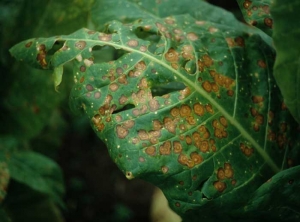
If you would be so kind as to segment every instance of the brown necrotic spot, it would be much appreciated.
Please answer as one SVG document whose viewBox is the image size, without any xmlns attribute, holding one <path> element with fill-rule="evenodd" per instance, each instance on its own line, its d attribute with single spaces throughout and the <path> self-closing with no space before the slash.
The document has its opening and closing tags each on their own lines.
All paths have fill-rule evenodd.
<svg viewBox="0 0 300 222">
<path fill-rule="evenodd" d="M 264 23 L 267 27 L 272 28 L 273 24 L 273 20 L 270 18 L 265 18 L 264 21 Z"/>
<path fill-rule="evenodd" d="M 146 69 L 146 65 L 144 61 L 142 61 L 138 62 L 135 66 L 135 67 L 137 70 L 141 70 L 142 71 Z"/>
<path fill-rule="evenodd" d="M 132 120 L 128 120 L 124 122 L 123 125 L 126 129 L 130 129 L 131 128 L 135 125 L 135 122 Z"/>
<path fill-rule="evenodd" d="M 94 89 L 94 88 L 91 84 L 87 84 L 86 87 L 87 90 L 89 91 L 93 91 Z"/>
<path fill-rule="evenodd" d="M 200 115 L 198 116 L 203 116 L 205 112 L 204 106 L 199 103 L 195 103 L 197 104 L 193 104 L 195 105 L 193 106 L 195 114 Z"/>
<path fill-rule="evenodd" d="M 183 165 L 187 165 L 188 161 L 188 157 L 186 155 L 182 154 L 181 153 L 178 157 L 178 162 Z"/>
<path fill-rule="evenodd" d="M 205 141 L 201 141 L 197 143 L 194 144 L 199 148 L 200 151 L 204 153 L 209 151 L 209 145 L 208 141 L 204 140 Z"/>
<path fill-rule="evenodd" d="M 151 99 L 149 102 L 150 111 L 152 111 L 152 112 L 157 110 L 159 107 L 160 106 L 157 100 L 155 99 Z"/>
<path fill-rule="evenodd" d="M 224 163 L 224 171 L 225 177 L 229 179 L 233 178 L 234 173 L 230 163 Z"/>
<path fill-rule="evenodd" d="M 210 82 L 208 81 L 204 81 L 202 84 L 203 89 L 207 92 L 211 92 L 212 88 L 212 86 Z"/>
<path fill-rule="evenodd" d="M 95 92 L 94 97 L 95 99 L 99 99 L 101 97 L 101 93 L 99 92 Z"/>
<path fill-rule="evenodd" d="M 264 101 L 264 98 L 261 96 L 252 96 L 252 99 L 253 103 L 260 103 Z"/>
<path fill-rule="evenodd" d="M 153 129 L 155 130 L 159 130 L 163 127 L 161 122 L 158 120 L 153 120 Z"/>
<path fill-rule="evenodd" d="M 267 65 L 264 60 L 258 60 L 257 63 L 259 67 L 263 68 L 263 69 L 267 67 Z"/>
<path fill-rule="evenodd" d="M 144 130 L 139 130 L 138 132 L 138 136 L 140 139 L 141 140 L 148 140 L 149 138 L 149 137 L 148 133 Z"/>
<path fill-rule="evenodd" d="M 195 164 L 195 165 L 200 164 L 203 160 L 202 156 L 200 155 L 196 152 L 192 152 L 190 155 L 191 159 Z"/>
<path fill-rule="evenodd" d="M 164 144 L 160 146 L 159 149 L 161 155 L 169 155 L 171 152 L 171 142 L 169 141 L 167 141 L 163 143 Z"/>
<path fill-rule="evenodd" d="M 180 108 L 180 116 L 182 117 L 186 117 L 190 116 L 191 112 L 191 108 L 187 105 L 182 105 Z"/>
<path fill-rule="evenodd" d="M 81 67 L 80 65 L 80 70 L 81 72 L 85 72 L 86 70 L 86 66 L 82 65 Z"/>
<path fill-rule="evenodd" d="M 119 104 L 122 105 L 126 104 L 128 100 L 128 98 L 126 96 L 122 95 L 119 99 Z"/>
<path fill-rule="evenodd" d="M 166 166 L 162 166 L 161 169 L 164 174 L 168 172 L 169 170 L 170 169 Z"/>
<path fill-rule="evenodd" d="M 210 104 L 206 104 L 205 107 L 206 111 L 212 114 L 214 113 L 213 108 L 212 110 L 212 105 Z"/>
<path fill-rule="evenodd" d="M 202 57 L 204 64 L 205 67 L 211 67 L 209 66 L 213 65 L 213 61 L 212 58 L 207 55 L 206 55 L 202 56 Z"/>
<path fill-rule="evenodd" d="M 243 7 L 246 9 L 248 9 L 252 3 L 251 1 L 247 0 L 245 2 L 244 0 Z"/>
<path fill-rule="evenodd" d="M 172 108 L 170 112 L 173 117 L 179 116 L 179 108 L 175 107 L 173 108 Z"/>
<path fill-rule="evenodd" d="M 142 52 L 146 52 L 148 48 L 146 48 L 148 47 L 143 45 L 141 46 L 140 47 L 140 51 Z"/>
<path fill-rule="evenodd" d="M 192 41 L 196 41 L 198 39 L 198 35 L 197 35 L 193 32 L 189 32 L 191 33 L 187 33 L 187 38 Z"/>
<path fill-rule="evenodd" d="M 46 46 L 44 44 L 38 45 L 37 49 L 38 51 L 38 53 L 36 59 L 40 64 L 43 68 L 47 66 L 46 55 L 47 54 L 46 50 Z"/>
<path fill-rule="evenodd" d="M 123 68 L 119 67 L 116 69 L 116 73 L 120 75 L 123 74 Z"/>
<path fill-rule="evenodd" d="M 253 154 L 254 150 L 254 149 L 247 146 L 243 143 L 240 143 L 240 148 L 243 153 L 248 157 L 249 157 Z"/>
<path fill-rule="evenodd" d="M 228 125 L 227 119 L 223 116 L 222 115 L 219 119 L 220 123 L 225 127 L 229 126 Z"/>
<path fill-rule="evenodd" d="M 152 156 L 156 154 L 156 150 L 155 146 L 149 146 L 151 147 L 147 147 L 145 150 L 145 151 L 148 155 Z"/>
<path fill-rule="evenodd" d="M 245 42 L 243 38 L 241 37 L 236 37 L 234 40 L 237 46 L 244 47 L 245 46 Z"/>
<path fill-rule="evenodd" d="M 180 142 L 178 141 L 174 141 L 173 144 L 173 149 L 174 153 L 178 154 L 182 152 L 182 146 Z"/>
<path fill-rule="evenodd" d="M 192 138 L 191 137 L 187 135 L 185 138 L 186 143 L 189 145 L 193 144 L 192 143 Z"/>
<path fill-rule="evenodd" d="M 217 178 L 220 180 L 224 180 L 225 178 L 225 172 L 223 168 L 219 168 L 217 172 Z"/>
<path fill-rule="evenodd" d="M 27 48 L 31 47 L 32 43 L 32 41 L 31 41 L 25 44 L 26 49 Z"/>
<path fill-rule="evenodd" d="M 231 97 L 234 95 L 234 91 L 232 90 L 227 90 L 227 95 Z"/>
<path fill-rule="evenodd" d="M 165 129 L 166 129 L 171 133 L 175 133 L 176 129 L 176 125 L 174 121 L 170 118 L 169 117 L 165 117 L 163 121 Z"/>
<path fill-rule="evenodd" d="M 128 84 L 127 77 L 125 74 L 123 74 L 118 78 L 118 82 L 121 84 L 126 84 L 124 85 Z"/>
<path fill-rule="evenodd" d="M 127 129 L 120 125 L 117 125 L 116 129 L 117 135 L 120 139 L 123 139 L 128 135 L 129 131 Z"/>
<path fill-rule="evenodd" d="M 110 84 L 109 89 L 114 92 L 118 90 L 119 86 L 117 85 L 119 84 L 114 83 Z"/>
<path fill-rule="evenodd" d="M 165 59 L 169 62 L 173 63 L 178 61 L 179 59 L 179 53 L 172 48 L 171 47 L 165 55 Z"/>
<path fill-rule="evenodd" d="M 112 35 L 110 34 L 100 33 L 99 38 L 98 36 L 99 40 L 107 42 L 107 41 L 111 41 L 112 37 Z"/>
<path fill-rule="evenodd" d="M 84 41 L 78 41 L 75 43 L 75 47 L 80 50 L 84 49 L 86 45 L 86 42 Z"/>
<path fill-rule="evenodd" d="M 213 184 L 213 185 L 217 191 L 222 192 L 227 188 L 225 187 L 227 187 L 225 182 L 219 181 L 215 181 Z"/>
<path fill-rule="evenodd" d="M 139 45 L 137 44 L 139 44 L 137 40 L 133 39 L 132 39 L 128 41 L 127 44 L 127 45 L 131 47 L 135 47 Z"/>
</svg>

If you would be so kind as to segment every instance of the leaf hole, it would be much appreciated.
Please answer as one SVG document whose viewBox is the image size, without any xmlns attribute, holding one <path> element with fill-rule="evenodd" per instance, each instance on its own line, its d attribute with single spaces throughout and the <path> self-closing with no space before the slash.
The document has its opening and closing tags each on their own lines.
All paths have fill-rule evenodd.
<svg viewBox="0 0 300 222">
<path fill-rule="evenodd" d="M 183 83 L 179 82 L 168 82 L 170 83 L 157 85 L 151 87 L 151 90 L 152 96 L 162 96 L 170 93 L 179 91 L 185 89 L 186 87 Z"/>
<path fill-rule="evenodd" d="M 208 180 L 210 178 L 206 178 L 208 179 L 203 180 L 199 185 L 197 189 L 197 190 L 201 191 L 202 197 L 202 199 L 212 200 L 210 199 L 213 199 L 205 195 L 204 190 L 203 192 L 203 188 L 205 184 Z"/>
<path fill-rule="evenodd" d="M 93 53 L 94 63 L 99 63 L 108 62 L 119 59 L 120 58 L 124 55 L 128 53 L 127 51 L 119 49 L 115 49 L 114 47 L 110 46 L 94 46 L 93 49 Z"/>
<path fill-rule="evenodd" d="M 123 107 L 119 109 L 113 110 L 115 111 L 111 114 L 117 114 L 124 111 L 130 110 L 136 107 L 132 104 L 128 104 Z"/>
<path fill-rule="evenodd" d="M 158 42 L 161 40 L 161 35 L 150 30 L 146 30 L 146 29 L 142 27 L 139 27 L 135 29 L 135 35 L 139 38 L 143 40 L 149 41 L 150 43 L 150 45 L 148 47 L 148 51 L 152 52 L 150 53 L 155 53 L 156 51 Z"/>
</svg>

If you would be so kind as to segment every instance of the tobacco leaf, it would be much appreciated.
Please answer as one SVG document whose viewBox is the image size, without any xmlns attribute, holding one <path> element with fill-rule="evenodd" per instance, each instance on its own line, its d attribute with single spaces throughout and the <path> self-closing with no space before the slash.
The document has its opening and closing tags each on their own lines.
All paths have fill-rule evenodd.
<svg viewBox="0 0 300 222">
<path fill-rule="evenodd" d="M 270 8 L 272 1 L 270 0 L 237 0 L 237 4 L 238 3 L 242 13 L 245 20 L 248 24 L 258 28 L 259 29 L 260 29 L 270 36 L 272 36 L 273 26 L 273 19 L 270 12 Z"/>
<path fill-rule="evenodd" d="M 276 0 L 272 6 L 271 11 L 274 21 L 274 32 L 273 39 L 277 54 L 276 60 L 274 68 L 274 75 L 278 85 L 284 97 L 284 102 L 291 112 L 296 120 L 300 123 L 300 83 L 299 60 L 300 51 L 299 48 L 299 44 L 300 32 L 298 28 L 298 21 L 300 17 L 299 15 L 300 3 L 297 1 L 291 1 L 287 2 L 278 0 Z"/>
<path fill-rule="evenodd" d="M 218 217 L 228 221 L 233 217 L 244 213 L 235 209 L 246 207 L 253 194 L 262 184 L 275 174 L 286 168 L 299 164 L 298 153 L 299 146 L 297 125 L 282 102 L 282 98 L 273 78 L 272 71 L 275 55 L 273 48 L 262 39 L 261 35 L 221 24 L 196 19 L 189 15 L 178 15 L 164 18 L 144 18 L 130 24 L 114 21 L 108 23 L 104 33 L 83 28 L 72 34 L 52 37 L 26 40 L 13 47 L 10 52 L 18 59 L 43 69 L 55 69 L 72 60 L 75 85 L 71 91 L 70 102 L 73 110 L 83 110 L 90 119 L 92 126 L 96 133 L 106 144 L 112 158 L 128 179 L 141 178 L 160 187 L 169 201 L 170 207 L 185 219 L 197 218 L 214 220 Z M 115 60 L 99 63 L 93 53 L 99 54 L 108 47 L 115 49 Z"/>
</svg>

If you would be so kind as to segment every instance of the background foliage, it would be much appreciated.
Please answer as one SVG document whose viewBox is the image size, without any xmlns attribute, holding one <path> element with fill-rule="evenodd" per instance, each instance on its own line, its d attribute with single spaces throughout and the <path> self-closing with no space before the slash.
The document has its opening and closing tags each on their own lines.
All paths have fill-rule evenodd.
<svg viewBox="0 0 300 222">
<path fill-rule="evenodd" d="M 141 199 L 135 197 L 134 193 L 140 189 L 146 194 L 144 198 L 149 200 L 153 187 L 141 181 L 130 182 L 130 186 L 135 188 L 132 194 L 126 188 L 128 183 L 122 177 L 111 162 L 107 161 L 107 154 L 105 149 L 98 150 L 105 145 L 96 140 L 88 126 L 88 120 L 83 117 L 75 116 L 69 113 L 66 100 L 71 86 L 71 79 L 70 66 L 65 67 L 65 72 L 63 84 L 58 88 L 58 95 L 53 89 L 53 82 L 50 74 L 31 69 L 19 63 L 14 63 L 4 49 L 1 63 L 10 77 L 5 76 L 1 90 L 1 112 L 1 122 L 5 123 L 0 127 L 1 137 L 1 149 L 3 153 L 1 173 L 5 176 L 2 182 L 3 187 L 7 187 L 9 177 L 11 177 L 7 198 L 6 192 L 2 192 L 2 197 L 6 197 L 3 206 L 7 215 L 2 211 L 3 218 L 10 218 L 14 221 L 18 221 L 18 217 L 25 218 L 29 221 L 44 217 L 40 215 L 29 214 L 29 209 L 40 209 L 44 206 L 52 217 L 49 221 L 61 221 L 62 217 L 57 207 L 67 210 L 66 217 L 73 221 L 93 221 L 99 218 L 109 221 L 129 221 L 144 217 L 133 210 L 133 206 L 144 202 L 145 210 L 142 214 L 147 211 L 148 203 Z M 248 29 L 236 21 L 232 15 L 204 4 L 206 8 L 196 9 L 197 1 L 189 5 L 184 5 L 165 10 L 167 7 L 156 8 L 150 5 L 143 8 L 135 1 L 70 1 L 60 2 L 56 1 L 38 2 L 34 4 L 23 1 L 2 2 L 3 16 L 1 20 L 3 24 L 3 46 L 9 48 L 21 40 L 39 36 L 50 36 L 70 33 L 82 27 L 100 30 L 106 29 L 102 25 L 113 18 L 125 22 L 130 22 L 138 18 L 148 18 L 154 16 L 163 17 L 173 14 L 190 12 L 192 16 L 231 26 L 244 31 Z M 299 169 L 295 167 L 277 174 L 269 183 L 264 184 L 254 192 L 254 197 L 247 202 L 246 208 L 237 210 L 235 215 L 250 217 L 272 217 L 284 220 L 293 220 L 299 216 L 295 207 L 300 204 L 294 199 L 290 198 L 299 186 L 299 181 L 294 179 Z M 240 7 L 247 22 L 264 30 L 267 35 L 260 33 L 261 37 L 271 46 L 268 36 L 273 34 L 270 25 L 270 13 L 263 8 L 258 1 L 238 1 Z M 36 152 L 42 153 L 56 160 L 61 166 L 65 173 L 67 186 L 67 196 L 65 201 L 60 200 L 64 191 L 62 176 L 57 164 Z M 105 62 L 120 56 L 110 48 L 106 48 L 105 55 L 101 54 L 96 55 L 97 62 Z M 292 108 L 292 112 L 297 119 L 297 104 L 292 102 L 287 105 Z M 289 160 L 281 166 L 285 168 L 297 164 L 298 159 L 293 159 L 293 163 Z M 17 27 L 22 27 L 21 34 L 12 36 L 8 34 Z M 24 204 L 29 200 L 34 204 L 31 208 L 19 211 Z M 272 201 L 278 192 L 283 189 L 282 195 L 276 202 Z M 298 155 L 295 149 L 287 154 L 294 157 Z M 96 197 L 88 191 L 92 186 L 96 192 Z M 128 3 L 135 13 L 128 14 Z M 292 92 L 290 101 L 295 101 L 294 96 L 298 93 Z M 115 187 L 102 183 L 109 180 Z M 279 26 L 277 30 L 278 37 L 282 33 Z M 191 221 L 195 214 L 187 215 Z M 254 216 L 258 209 L 265 209 Z M 25 196 L 22 191 L 28 189 Z M 283 83 L 282 90 L 287 87 Z M 273 107 L 281 107 L 274 103 Z M 269 4 L 268 0 L 262 4 Z M 277 82 L 284 82 L 278 78 Z M 100 207 L 95 209 L 91 205 Z M 242 16 L 236 12 L 237 17 Z"/>
</svg>

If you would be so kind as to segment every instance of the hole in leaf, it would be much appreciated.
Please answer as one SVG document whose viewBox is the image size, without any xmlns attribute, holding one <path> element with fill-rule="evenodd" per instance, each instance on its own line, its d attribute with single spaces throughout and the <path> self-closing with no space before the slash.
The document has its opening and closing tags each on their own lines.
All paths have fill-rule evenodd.
<svg viewBox="0 0 300 222">
<path fill-rule="evenodd" d="M 139 38 L 150 42 L 150 45 L 148 47 L 148 51 L 151 51 L 149 52 L 154 53 L 156 51 L 158 42 L 160 41 L 161 37 L 161 36 L 157 34 L 159 33 L 155 33 L 150 31 L 145 30 L 143 27 L 138 27 L 135 31 L 136 36 Z"/>
<path fill-rule="evenodd" d="M 128 104 L 126 105 L 120 109 L 115 110 L 112 114 L 116 114 L 120 112 L 123 112 L 124 111 L 133 109 L 135 106 L 132 104 Z"/>
<path fill-rule="evenodd" d="M 206 196 L 203 192 L 203 188 L 204 184 L 208 181 L 209 178 L 208 178 L 204 180 L 199 184 L 199 185 L 197 190 L 201 191 L 202 195 L 202 199 L 204 199 L 211 200 L 212 198 Z"/>
<path fill-rule="evenodd" d="M 53 46 L 49 51 L 47 51 L 47 56 L 51 56 L 55 54 L 54 53 L 58 51 L 58 50 L 62 48 L 65 42 L 66 41 L 56 41 Z M 49 49 L 45 49 L 47 50 Z"/>
<path fill-rule="evenodd" d="M 119 49 L 115 49 L 114 47 L 110 46 L 95 46 L 94 45 L 93 50 L 94 63 L 100 63 L 107 62 L 119 59 L 121 57 L 125 54 L 128 53 L 127 51 Z"/>
<path fill-rule="evenodd" d="M 186 87 L 183 83 L 179 82 L 170 82 L 166 84 L 156 85 L 152 87 L 151 86 L 151 90 L 152 96 L 162 96 L 169 93 L 174 92 L 185 89 Z"/>
</svg>

